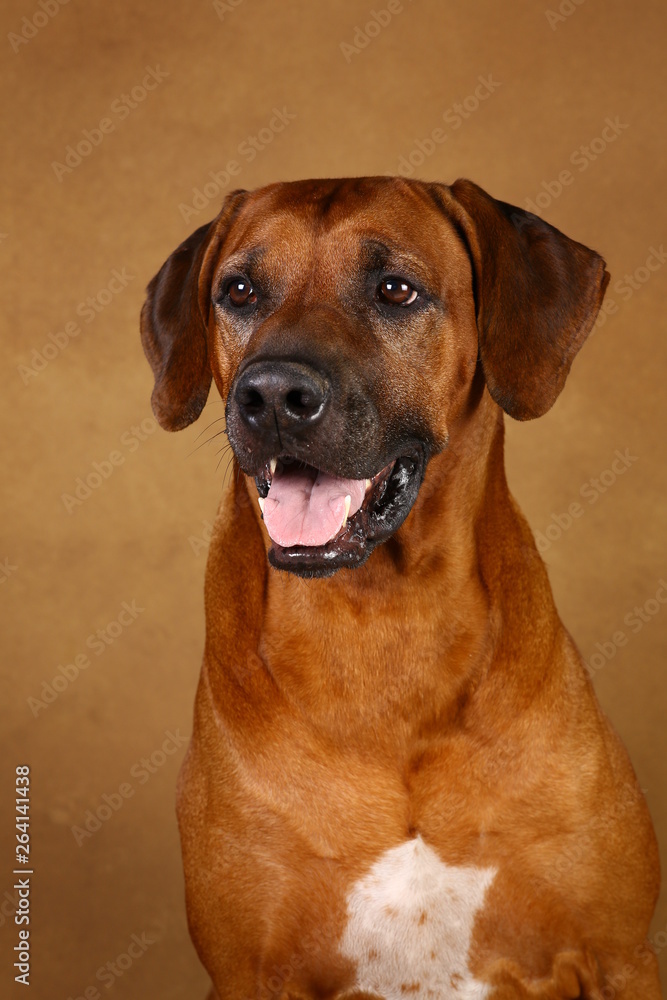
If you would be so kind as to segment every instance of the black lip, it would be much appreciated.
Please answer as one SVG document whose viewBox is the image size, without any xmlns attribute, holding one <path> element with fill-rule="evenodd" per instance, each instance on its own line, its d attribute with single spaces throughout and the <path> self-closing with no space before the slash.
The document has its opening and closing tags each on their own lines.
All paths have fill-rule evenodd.
<svg viewBox="0 0 667 1000">
<path fill-rule="evenodd" d="M 400 527 L 413 506 L 423 479 L 426 463 L 425 449 L 420 444 L 409 453 L 399 456 L 387 468 L 386 475 L 379 475 L 362 506 L 338 535 L 324 546 L 296 546 L 285 548 L 273 542 L 268 554 L 269 562 L 274 568 L 287 571 L 306 578 L 329 577 L 341 568 L 357 568 L 363 564 L 377 545 L 385 541 Z M 270 485 L 269 471 L 266 467 L 255 479 L 260 496 L 266 496 Z"/>
</svg>

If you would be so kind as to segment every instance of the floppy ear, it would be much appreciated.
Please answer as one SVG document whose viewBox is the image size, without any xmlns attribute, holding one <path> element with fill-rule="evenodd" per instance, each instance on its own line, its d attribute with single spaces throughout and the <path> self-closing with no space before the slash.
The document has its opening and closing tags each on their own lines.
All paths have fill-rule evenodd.
<svg viewBox="0 0 667 1000">
<path fill-rule="evenodd" d="M 569 238 L 533 214 L 492 198 L 471 181 L 460 179 L 449 188 L 460 210 L 454 214 L 472 260 L 480 358 L 491 397 L 512 417 L 523 420 L 543 415 L 560 395 L 574 358 L 593 326 L 609 280 L 604 260 L 596 253 Z"/>
<path fill-rule="evenodd" d="M 229 195 L 217 220 L 199 228 L 174 251 L 147 287 L 147 298 L 141 312 L 141 337 L 144 351 L 153 371 L 155 383 L 151 399 L 153 411 L 159 423 L 164 429 L 173 431 L 183 429 L 198 418 L 206 402 L 212 378 L 207 346 L 207 333 L 210 305 L 211 282 L 217 254 L 232 218 L 238 209 L 245 191 L 238 191 Z"/>
</svg>

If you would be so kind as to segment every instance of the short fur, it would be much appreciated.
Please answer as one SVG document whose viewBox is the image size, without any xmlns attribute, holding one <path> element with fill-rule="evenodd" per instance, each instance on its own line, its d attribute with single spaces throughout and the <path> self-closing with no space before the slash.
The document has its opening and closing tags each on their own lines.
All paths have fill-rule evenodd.
<svg viewBox="0 0 667 1000">
<path fill-rule="evenodd" d="M 494 199 L 468 180 L 448 186 L 391 178 L 296 182 L 230 195 L 218 218 L 182 244 L 151 283 L 142 316 L 142 339 L 155 376 L 154 411 L 163 428 L 179 429 L 200 415 L 213 376 L 225 405 L 235 468 L 215 522 L 206 577 L 206 645 L 191 744 L 181 772 L 178 803 L 191 934 L 220 999 L 355 1000 L 370 996 L 363 973 L 378 966 L 371 949 L 360 958 L 352 944 L 355 902 L 382 860 L 412 841 L 424 843 L 445 886 L 460 872 L 496 873 L 470 877 L 469 938 L 457 937 L 441 912 L 443 934 L 477 990 L 492 1000 L 620 997 L 624 1000 L 658 1000 L 657 960 L 646 939 L 659 885 L 657 850 L 649 815 L 626 752 L 602 713 L 573 642 L 557 615 L 546 572 L 528 526 L 508 492 L 503 463 L 503 411 L 520 420 L 541 415 L 554 403 L 600 306 L 608 278 L 602 258 L 532 215 Z M 254 476 L 277 452 L 278 448 L 342 476 L 370 476 L 412 446 L 423 458 L 420 489 L 403 523 L 355 569 L 342 568 L 327 578 L 307 579 L 268 566 L 271 543 L 261 519 Z M 304 364 L 327 380 L 328 408 L 319 422 L 255 434 L 243 418 L 236 390 L 240 375 L 257 360 Z M 397 313 L 379 304 L 375 290 L 381 275 L 407 271 L 422 288 L 417 308 Z M 225 284 L 240 271 L 262 290 L 257 308 L 244 313 L 229 306 Z M 407 983 L 401 995 L 427 996 L 425 984 Z"/>
</svg>

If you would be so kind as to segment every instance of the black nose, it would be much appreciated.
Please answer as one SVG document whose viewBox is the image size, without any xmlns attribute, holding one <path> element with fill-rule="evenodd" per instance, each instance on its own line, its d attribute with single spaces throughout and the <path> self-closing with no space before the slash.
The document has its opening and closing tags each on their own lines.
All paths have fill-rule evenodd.
<svg viewBox="0 0 667 1000">
<path fill-rule="evenodd" d="M 330 393 L 330 385 L 328 379 L 308 366 L 297 363 L 273 361 L 259 361 L 253 363 L 244 371 L 237 384 L 233 395 L 243 421 L 254 430 L 274 429 L 277 423 L 279 429 L 291 430 L 309 427 L 318 422 L 323 415 Z"/>
</svg>

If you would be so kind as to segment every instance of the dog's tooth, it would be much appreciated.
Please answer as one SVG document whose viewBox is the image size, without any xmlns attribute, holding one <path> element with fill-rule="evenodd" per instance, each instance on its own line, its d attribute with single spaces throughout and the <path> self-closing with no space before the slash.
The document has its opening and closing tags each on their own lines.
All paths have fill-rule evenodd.
<svg viewBox="0 0 667 1000">
<path fill-rule="evenodd" d="M 260 497 L 258 497 L 258 503 L 263 516 L 264 510 L 264 498 Z"/>
<path fill-rule="evenodd" d="M 367 478 L 365 481 L 365 491 L 367 492 L 371 486 L 371 480 Z"/>
<path fill-rule="evenodd" d="M 270 462 L 269 466 L 271 475 L 273 476 L 275 472 L 277 465 L 277 459 L 273 458 Z"/>
<path fill-rule="evenodd" d="M 345 510 L 343 523 L 341 527 L 345 527 L 347 522 L 349 512 L 351 503 L 351 496 L 346 494 L 345 499 Z"/>
</svg>

